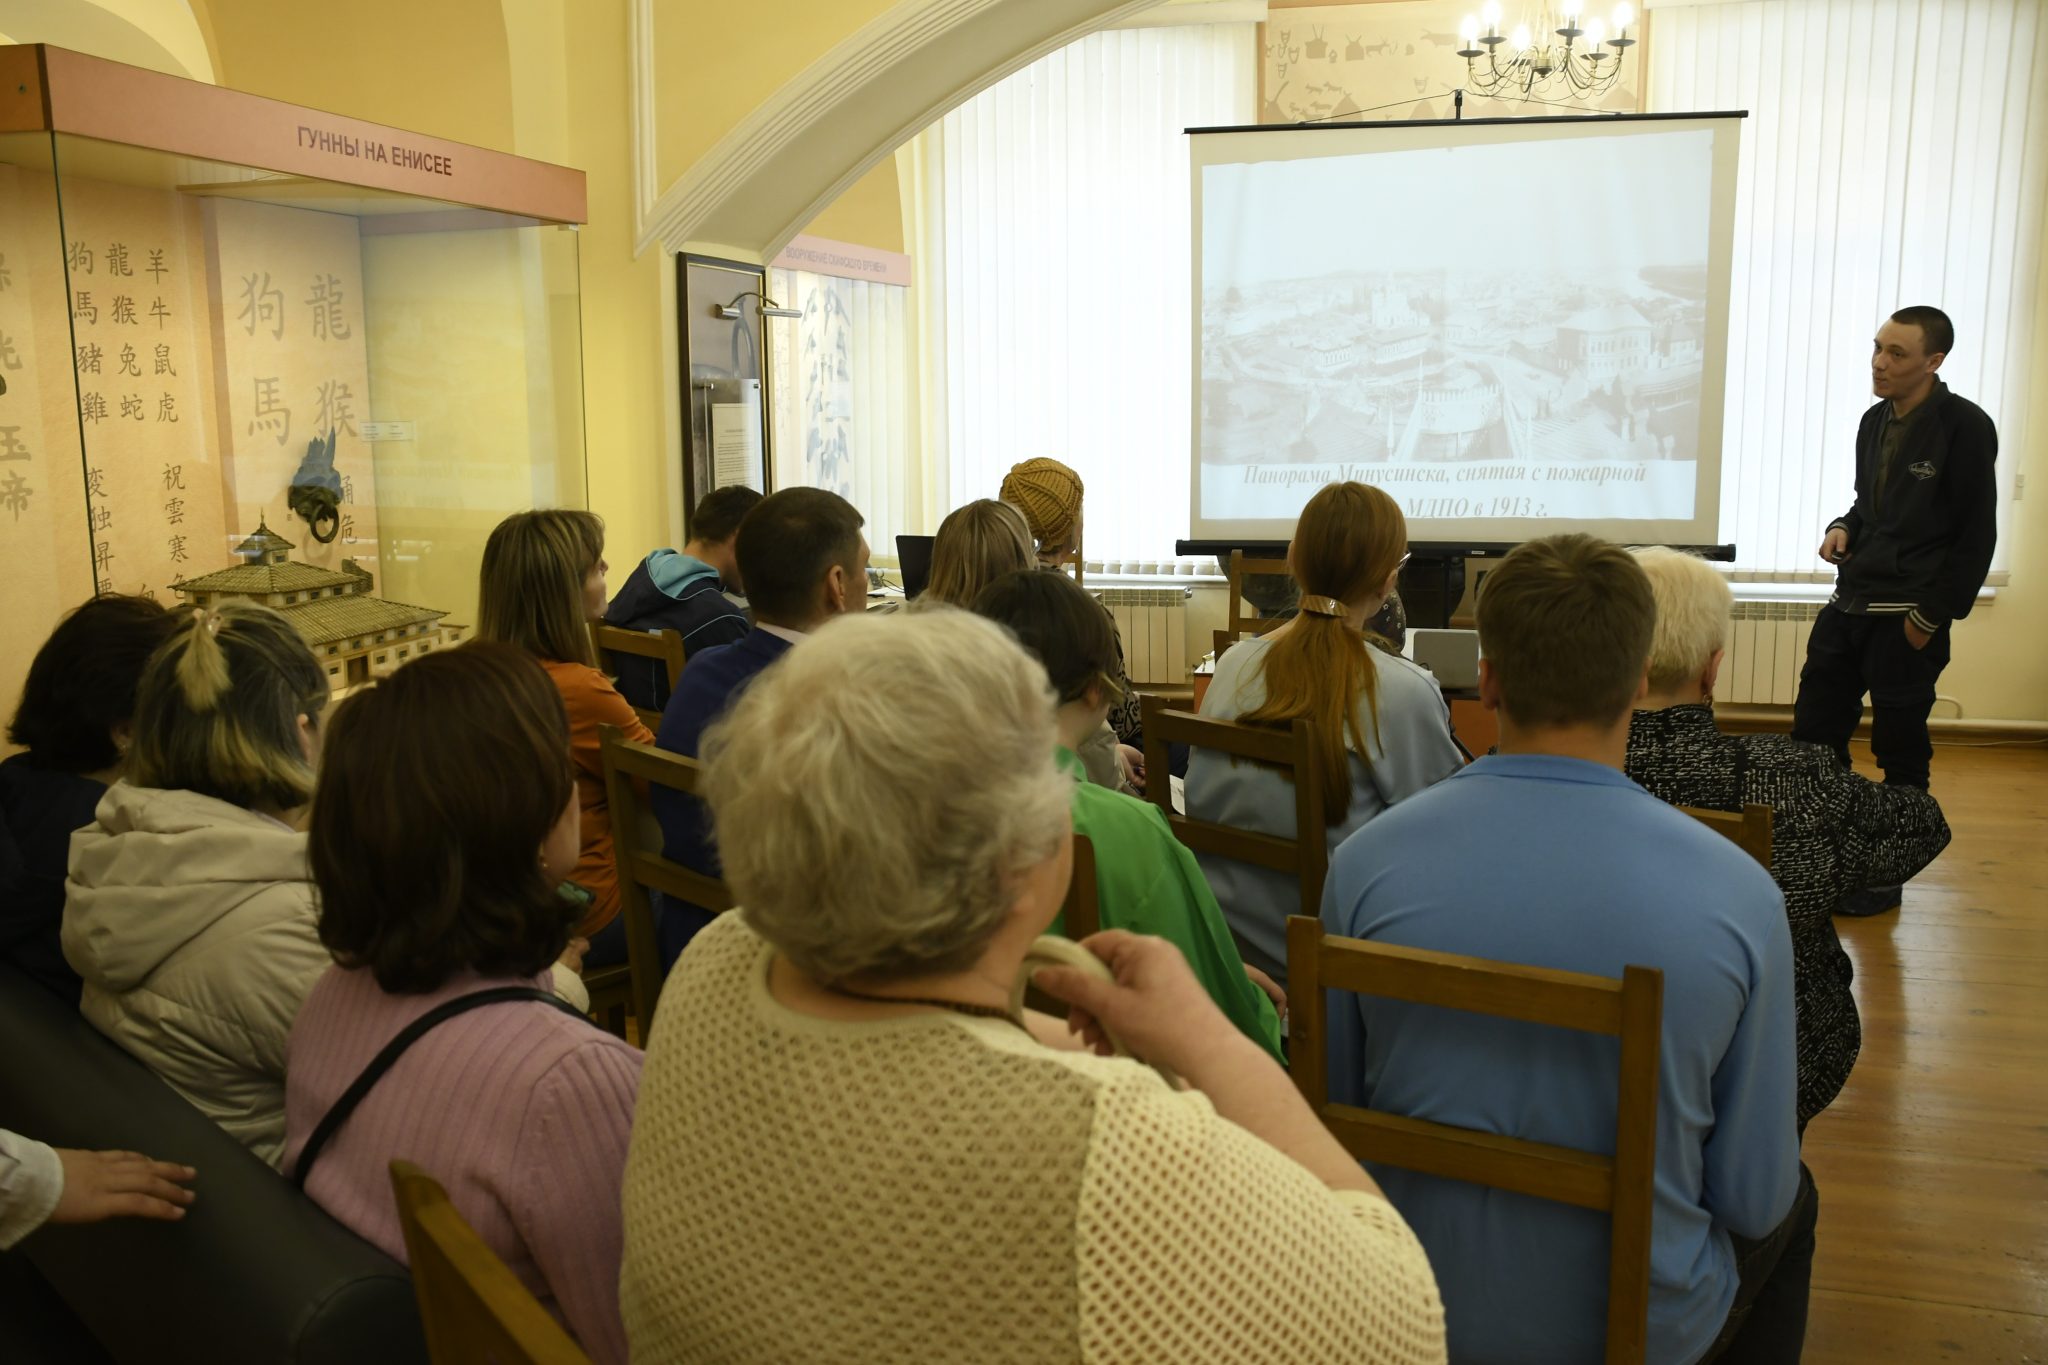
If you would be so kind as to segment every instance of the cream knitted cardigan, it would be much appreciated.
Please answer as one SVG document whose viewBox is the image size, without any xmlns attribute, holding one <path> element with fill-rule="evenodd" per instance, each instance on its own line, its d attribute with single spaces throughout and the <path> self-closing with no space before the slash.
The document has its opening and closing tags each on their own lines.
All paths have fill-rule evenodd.
<svg viewBox="0 0 2048 1365">
<path fill-rule="evenodd" d="M 1218 1115 L 1199 1092 L 1175 1093 L 1138 1063 L 1048 1050 L 1005 1022 L 939 1013 L 855 1025 L 818 1020 L 783 1008 L 766 989 L 771 950 L 731 913 L 700 934 L 668 983 L 646 1061 L 626 1176 L 622 1305 L 634 1361 L 1178 1361 L 1399 1363 L 1444 1361 L 1444 1316 L 1422 1248 L 1390 1204 L 1374 1196 L 1333 1193 L 1297 1164 Z"/>
</svg>

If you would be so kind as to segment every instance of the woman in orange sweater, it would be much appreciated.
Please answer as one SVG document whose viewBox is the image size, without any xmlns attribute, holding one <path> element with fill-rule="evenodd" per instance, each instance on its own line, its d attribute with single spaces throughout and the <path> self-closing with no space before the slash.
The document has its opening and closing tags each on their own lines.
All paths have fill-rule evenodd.
<svg viewBox="0 0 2048 1365">
<path fill-rule="evenodd" d="M 603 520 L 590 512 L 553 509 L 513 514 L 496 527 L 487 542 L 482 559 L 478 637 L 519 646 L 539 660 L 560 692 L 568 717 L 582 821 L 580 857 L 564 891 L 589 903 L 575 933 L 590 940 L 585 967 L 612 965 L 625 959 L 625 945 L 609 812 L 600 751 L 599 727 L 614 724 L 630 739 L 651 744 L 653 738 L 636 713 L 597 666 L 588 623 L 603 617 L 607 599 Z"/>
</svg>

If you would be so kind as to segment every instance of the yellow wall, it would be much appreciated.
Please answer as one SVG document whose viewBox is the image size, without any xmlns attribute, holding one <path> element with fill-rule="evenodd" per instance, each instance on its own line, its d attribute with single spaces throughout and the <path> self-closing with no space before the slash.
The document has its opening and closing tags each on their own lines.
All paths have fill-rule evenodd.
<svg viewBox="0 0 2048 1365">
<path fill-rule="evenodd" d="M 899 253 L 904 250 L 905 232 L 899 180 L 894 156 L 877 164 L 807 225 L 803 231 L 809 235 Z"/>
<path fill-rule="evenodd" d="M 654 0 L 658 190 L 669 186 L 737 123 L 793 77 L 863 25 L 892 7 L 888 0 L 777 0 L 771 4 L 723 3 L 716 0 Z M 613 68 L 622 81 L 625 67 Z"/>
<path fill-rule="evenodd" d="M 499 0 L 354 0 L 340 7 L 286 0 L 192 0 L 193 9 L 212 34 L 218 83 L 231 88 L 428 133 L 497 150 L 512 151 L 512 91 L 504 20 Z"/>
</svg>

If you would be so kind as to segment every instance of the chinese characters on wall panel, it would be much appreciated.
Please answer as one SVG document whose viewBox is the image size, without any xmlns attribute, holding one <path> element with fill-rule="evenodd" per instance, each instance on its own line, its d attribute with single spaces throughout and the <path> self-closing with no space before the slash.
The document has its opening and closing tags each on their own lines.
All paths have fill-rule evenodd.
<svg viewBox="0 0 2048 1365">
<path fill-rule="evenodd" d="M 338 569 L 344 558 L 358 559 L 373 572 L 379 567 L 374 466 L 360 427 L 370 416 L 361 244 L 355 219 L 341 215 L 220 199 L 207 201 L 218 295 L 212 328 L 230 462 L 229 505 L 242 533 L 253 532 L 259 519 L 297 546 L 293 558 L 322 568 Z M 324 514 L 339 522 L 332 542 L 321 544 L 314 532 Z"/>
<path fill-rule="evenodd" d="M 78 420 L 84 445 L 86 509 L 94 578 L 102 591 L 146 592 L 170 603 L 169 583 L 225 566 L 235 527 L 224 525 L 222 448 L 210 400 L 212 369 L 206 324 L 208 296 L 197 204 L 175 193 L 69 178 L 63 186 L 63 247 Z"/>
<path fill-rule="evenodd" d="M 0 164 L 0 378 L 6 389 L 0 396 L 0 582 L 4 582 L 7 606 L 0 629 L 0 696 L 10 711 L 34 653 L 64 611 L 93 594 L 64 275 L 57 267 L 61 249 L 55 188 L 49 173 Z"/>
</svg>

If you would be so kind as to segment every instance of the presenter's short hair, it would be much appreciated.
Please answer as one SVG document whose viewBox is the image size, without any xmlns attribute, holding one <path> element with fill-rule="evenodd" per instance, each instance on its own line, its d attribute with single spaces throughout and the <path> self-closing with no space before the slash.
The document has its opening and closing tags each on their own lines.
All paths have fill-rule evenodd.
<svg viewBox="0 0 2048 1365">
<path fill-rule="evenodd" d="M 909 979 L 960 970 L 978 959 L 1009 911 L 1023 873 L 1053 855 L 1068 834 L 1072 782 L 1055 767 L 1054 699 L 1043 668 L 999 626 L 962 610 L 938 609 L 849 617 L 798 645 L 754 683 L 705 740 L 705 788 L 724 874 L 748 924 L 806 974 L 823 983 Z"/>
<path fill-rule="evenodd" d="M 1733 606 L 1733 592 L 1724 576 L 1700 556 L 1661 546 L 1637 548 L 1632 552 L 1650 581 L 1656 612 L 1648 672 L 1652 686 L 1661 690 L 1684 687 L 1700 679 L 1710 658 L 1725 647 Z"/>
<path fill-rule="evenodd" d="M 1941 309 L 1927 305 L 1915 305 L 1902 308 L 1891 315 L 1891 320 L 1900 324 L 1918 327 L 1923 333 L 1925 354 L 1948 354 L 1954 343 L 1954 329 L 1951 319 Z"/>
<path fill-rule="evenodd" d="M 1647 574 L 1626 550 L 1591 536 L 1577 533 L 1532 540 L 1515 549 L 1483 578 L 1476 612 L 1481 649 L 1499 684 L 1502 710 L 1523 727 L 1615 723 L 1630 711 L 1642 684 L 1656 620 L 1656 606 Z"/>
</svg>

